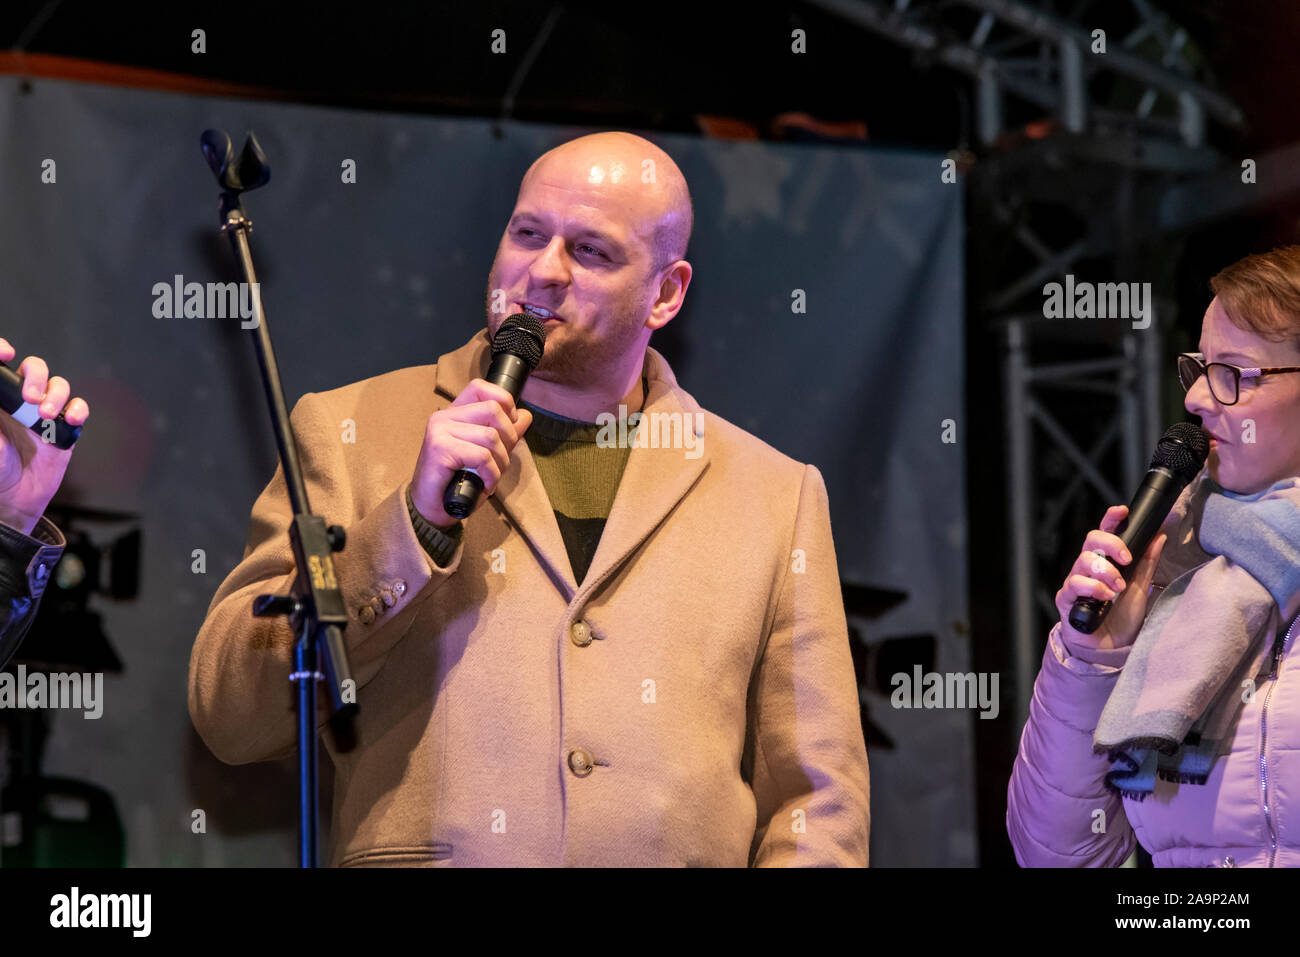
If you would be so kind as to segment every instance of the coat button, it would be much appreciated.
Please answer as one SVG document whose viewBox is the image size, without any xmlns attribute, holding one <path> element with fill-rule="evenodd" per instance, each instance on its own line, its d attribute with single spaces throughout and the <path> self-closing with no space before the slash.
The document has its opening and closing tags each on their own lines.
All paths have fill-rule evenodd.
<svg viewBox="0 0 1300 957">
<path fill-rule="evenodd" d="M 374 621 L 375 617 L 375 612 L 370 604 L 364 604 L 358 610 L 358 616 L 361 622 L 368 625 Z"/>
<path fill-rule="evenodd" d="M 576 646 L 585 647 L 591 643 L 592 639 L 590 627 L 583 621 L 580 620 L 573 623 L 571 630 L 571 640 Z"/>
<path fill-rule="evenodd" d="M 568 758 L 569 765 L 574 774 L 580 777 L 584 777 L 591 773 L 593 766 L 592 758 L 589 753 L 585 749 L 579 748 L 570 751 Z"/>
<path fill-rule="evenodd" d="M 394 594 L 397 598 L 401 598 L 405 593 L 407 586 L 406 581 L 398 579 L 394 584 L 392 589 Z"/>
<path fill-rule="evenodd" d="M 396 602 L 395 593 L 393 589 L 386 588 L 381 590 L 379 596 L 384 606 L 390 608 L 394 606 Z"/>
<path fill-rule="evenodd" d="M 383 613 L 385 609 L 384 603 L 379 597 L 375 596 L 370 599 L 369 604 L 376 616 Z"/>
</svg>

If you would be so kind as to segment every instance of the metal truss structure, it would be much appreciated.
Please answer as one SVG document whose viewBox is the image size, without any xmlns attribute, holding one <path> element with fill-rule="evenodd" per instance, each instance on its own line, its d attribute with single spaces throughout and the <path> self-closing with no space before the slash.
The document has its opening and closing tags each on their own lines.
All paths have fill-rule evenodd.
<svg viewBox="0 0 1300 957">
<path fill-rule="evenodd" d="M 1300 188 L 1296 149 L 1259 159 L 1278 174 L 1267 192 L 1240 190 L 1240 159 L 1229 159 L 1209 144 L 1244 126 L 1244 115 L 1207 74 L 1187 33 L 1148 0 L 1033 4 L 1019 0 L 810 0 L 810 5 L 913 50 L 923 61 L 964 74 L 974 86 L 973 129 L 980 150 L 960 163 L 968 172 L 968 281 L 973 291 L 970 334 L 996 330 L 1000 338 L 1005 419 L 1004 478 L 1007 488 L 1010 622 L 1015 660 L 1017 729 L 1024 724 L 1046 634 L 1057 617 L 1053 594 L 1079 545 L 1059 532 L 1081 514 L 1100 516 L 1097 503 L 1123 503 L 1136 486 L 1161 430 L 1161 382 L 1167 380 L 1158 319 L 1167 314 L 1177 234 L 1212 215 L 1225 215 Z M 1064 320 L 1044 318 L 1045 285 L 1069 274 L 1102 282 L 1151 282 L 1156 314 L 1145 329 L 1117 319 Z"/>
</svg>

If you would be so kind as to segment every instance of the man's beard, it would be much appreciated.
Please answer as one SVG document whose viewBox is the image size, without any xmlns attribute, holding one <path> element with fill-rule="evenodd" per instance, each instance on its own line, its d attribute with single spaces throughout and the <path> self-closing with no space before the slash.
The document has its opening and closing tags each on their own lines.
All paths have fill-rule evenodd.
<svg viewBox="0 0 1300 957">
<path fill-rule="evenodd" d="M 548 339 L 544 346 L 542 359 L 531 374 L 541 380 L 567 386 L 580 387 L 590 382 L 595 371 L 615 367 L 634 348 L 644 324 L 635 317 L 642 311 L 648 311 L 649 303 L 621 302 L 614 307 L 617 318 L 608 320 L 609 335 L 602 339 L 592 338 L 589 332 L 579 334 L 562 322 L 548 330 Z M 493 320 L 499 318 L 491 313 L 489 291 L 488 328 L 492 334 Z M 506 317 L 500 317 L 500 322 L 504 322 Z"/>
<path fill-rule="evenodd" d="M 544 347 L 542 359 L 532 373 L 539 379 L 560 384 L 575 385 L 583 375 L 584 370 L 590 370 L 593 354 L 600 350 L 591 348 L 594 344 L 585 342 L 576 342 L 562 333 L 560 336 L 551 336 Z"/>
<path fill-rule="evenodd" d="M 608 368 L 619 363 L 634 344 L 636 327 L 629 328 L 624 319 L 617 328 L 618 339 L 600 341 L 573 336 L 570 330 L 557 327 L 545 346 L 542 359 L 532 374 L 541 380 L 558 384 L 579 387 L 590 381 L 595 370 Z"/>
</svg>

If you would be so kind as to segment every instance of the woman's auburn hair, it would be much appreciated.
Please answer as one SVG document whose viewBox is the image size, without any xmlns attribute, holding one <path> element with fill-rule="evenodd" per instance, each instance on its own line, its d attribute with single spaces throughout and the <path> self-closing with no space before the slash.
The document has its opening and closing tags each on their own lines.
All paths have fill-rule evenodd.
<svg viewBox="0 0 1300 957">
<path fill-rule="evenodd" d="M 1252 254 L 1224 268 L 1210 280 L 1210 286 L 1230 320 L 1238 327 L 1272 341 L 1292 340 L 1300 349 L 1300 245 L 1291 245 L 1263 253 Z"/>
</svg>

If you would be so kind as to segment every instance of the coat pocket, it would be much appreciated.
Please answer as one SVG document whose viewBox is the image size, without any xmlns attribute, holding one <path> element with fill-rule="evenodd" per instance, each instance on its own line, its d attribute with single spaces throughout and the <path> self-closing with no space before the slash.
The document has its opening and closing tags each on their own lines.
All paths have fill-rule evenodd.
<svg viewBox="0 0 1300 957">
<path fill-rule="evenodd" d="M 445 843 L 434 843 L 426 845 L 407 845 L 370 848 L 348 853 L 340 863 L 339 867 L 420 867 L 434 866 L 452 859 L 452 845 Z"/>
</svg>

